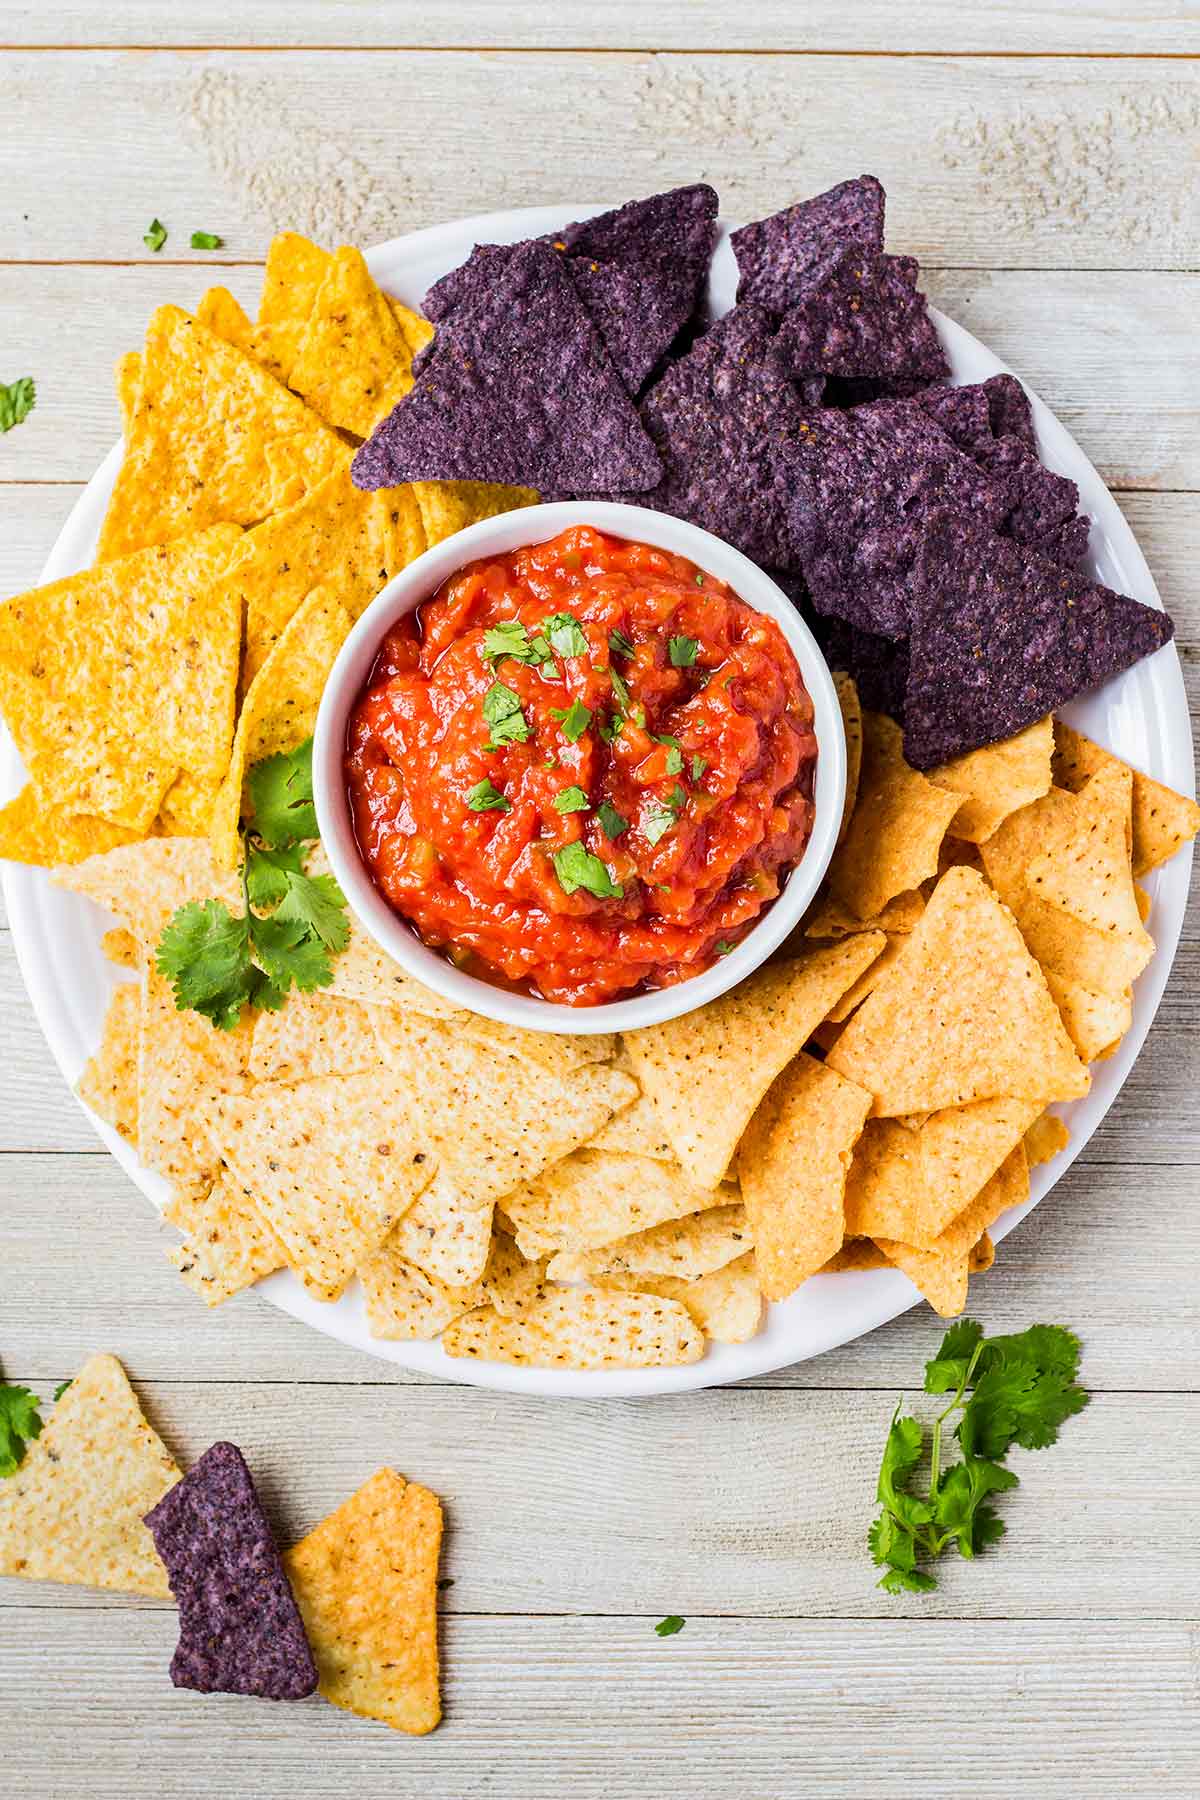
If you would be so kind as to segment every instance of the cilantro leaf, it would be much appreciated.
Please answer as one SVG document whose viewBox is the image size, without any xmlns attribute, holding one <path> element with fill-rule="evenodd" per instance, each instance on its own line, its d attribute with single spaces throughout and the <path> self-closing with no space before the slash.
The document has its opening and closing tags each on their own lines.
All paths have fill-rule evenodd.
<svg viewBox="0 0 1200 1800">
<path fill-rule="evenodd" d="M 657 742 L 667 747 L 668 753 L 666 761 L 666 774 L 670 776 L 677 776 L 683 772 L 684 760 L 682 752 L 677 739 L 669 735 L 652 734 Z"/>
<path fill-rule="evenodd" d="M 719 940 L 715 947 L 715 951 L 718 956 L 723 957 L 729 954 L 736 948 L 736 944 L 732 941 L 728 940 Z"/>
<path fill-rule="evenodd" d="M 171 984 L 177 1010 L 196 1010 L 220 1029 L 234 1031 L 253 986 L 248 919 L 233 915 L 222 901 L 213 899 L 188 902 L 177 910 L 165 926 L 156 953 L 156 968 Z"/>
<path fill-rule="evenodd" d="M 168 232 L 159 219 L 154 218 L 143 237 L 143 241 L 150 250 L 155 253 L 159 252 L 167 240 Z"/>
<path fill-rule="evenodd" d="M 635 654 L 635 646 L 624 632 L 615 627 L 609 634 L 608 641 L 611 653 L 628 658 Z"/>
<path fill-rule="evenodd" d="M 589 797 L 583 789 L 577 785 L 571 785 L 559 792 L 553 803 L 557 811 L 564 815 L 586 810 L 590 807 Z"/>
<path fill-rule="evenodd" d="M 654 1628 L 656 1636 L 663 1638 L 678 1634 L 685 1626 L 686 1620 L 678 1615 L 668 1615 L 657 1623 Z"/>
<path fill-rule="evenodd" d="M 689 636 L 670 636 L 668 644 L 669 659 L 672 666 L 676 668 L 690 667 L 695 663 L 699 647 L 699 641 Z"/>
<path fill-rule="evenodd" d="M 35 382 L 31 376 L 19 378 L 8 384 L 0 383 L 0 433 L 5 433 L 23 421 L 34 408 L 36 400 Z"/>
<path fill-rule="evenodd" d="M 345 915 L 347 902 L 335 878 L 329 874 L 313 876 L 288 873 L 286 893 L 273 914 L 273 921 L 296 924 L 318 939 L 325 949 L 337 953 L 345 948 L 349 937 L 349 923 Z"/>
<path fill-rule="evenodd" d="M 972 1320 L 964 1319 L 955 1322 L 947 1331 L 935 1357 L 926 1365 L 925 1392 L 931 1394 L 950 1392 L 965 1384 L 967 1369 L 983 1337 L 982 1327 Z"/>
<path fill-rule="evenodd" d="M 698 782 L 709 766 L 708 759 L 696 753 L 691 760 L 691 778 L 694 783 Z"/>
<path fill-rule="evenodd" d="M 72 1379 L 70 1378 L 58 1384 L 54 1391 L 53 1398 L 56 1403 L 72 1384 Z"/>
<path fill-rule="evenodd" d="M 40 1436 L 42 1426 L 37 1396 L 30 1390 L 22 1386 L 0 1384 L 0 1478 L 15 1475 L 24 1457 L 27 1443 Z"/>
<path fill-rule="evenodd" d="M 195 250 L 202 250 L 213 251 L 222 247 L 224 240 L 217 234 L 201 230 L 196 230 L 191 233 L 190 247 Z"/>
<path fill-rule="evenodd" d="M 518 619 L 501 622 L 485 631 L 481 655 L 485 661 L 495 663 L 507 657 L 526 664 L 540 664 L 549 660 L 551 654 L 550 645 L 541 633 L 531 638 L 524 623 Z"/>
<path fill-rule="evenodd" d="M 610 682 L 617 700 L 618 706 L 623 713 L 628 714 L 630 709 L 631 701 L 631 695 L 629 687 L 623 676 L 617 671 L 610 667 L 609 672 Z"/>
<path fill-rule="evenodd" d="M 497 789 L 488 777 L 473 786 L 466 795 L 466 802 L 469 809 L 476 812 L 495 810 L 507 813 L 511 810 L 511 804 L 502 792 Z"/>
<path fill-rule="evenodd" d="M 657 845 L 661 840 L 677 823 L 677 814 L 672 808 L 658 800 L 650 800 L 643 809 L 640 820 L 640 828 L 649 845 Z"/>
<path fill-rule="evenodd" d="M 919 1593 L 935 1590 L 937 1585 L 936 1580 L 926 1572 L 915 1570 L 903 1570 L 893 1566 L 877 1584 L 880 1589 L 892 1595 L 905 1591 Z"/>
<path fill-rule="evenodd" d="M 519 695 L 503 683 L 496 680 L 488 690 L 482 702 L 482 716 L 489 729 L 488 749 L 501 748 L 510 743 L 522 743 L 528 740 L 531 731 L 523 712 Z"/>
<path fill-rule="evenodd" d="M 552 860 L 559 883 L 565 893 L 569 895 L 581 887 L 597 898 L 623 898 L 624 888 L 615 880 L 604 862 L 586 849 L 582 841 L 576 841 L 554 852 Z"/>
<path fill-rule="evenodd" d="M 253 811 L 253 829 L 270 849 L 283 849 L 300 841 L 315 839 L 318 834 L 312 783 L 312 737 L 292 751 L 276 754 L 253 765 L 248 773 L 247 786 Z"/>
<path fill-rule="evenodd" d="M 605 799 L 597 810 L 597 819 L 601 829 L 607 838 L 614 840 L 628 829 L 628 821 L 613 807 L 609 801 Z"/>
<path fill-rule="evenodd" d="M 298 843 L 282 849 L 272 849 L 252 840 L 247 847 L 246 877 L 248 894 L 251 905 L 259 910 L 268 910 L 282 900 L 288 889 L 288 876 L 303 874 L 304 847 Z"/>
<path fill-rule="evenodd" d="M 586 654 L 589 648 L 587 639 L 577 618 L 569 612 L 560 612 L 543 621 L 542 628 L 553 650 L 564 659 Z"/>
<path fill-rule="evenodd" d="M 968 1456 L 1003 1457 L 1014 1443 L 1028 1449 L 1046 1448 L 1056 1441 L 1059 1426 L 1087 1403 L 1088 1395 L 1059 1372 L 1042 1370 L 1032 1358 L 1013 1356 L 990 1367 L 976 1382 L 956 1435 Z"/>
<path fill-rule="evenodd" d="M 592 711 L 576 697 L 566 709 L 551 708 L 550 713 L 552 717 L 561 722 L 563 733 L 569 742 L 574 743 L 580 739 L 591 723 Z"/>
</svg>

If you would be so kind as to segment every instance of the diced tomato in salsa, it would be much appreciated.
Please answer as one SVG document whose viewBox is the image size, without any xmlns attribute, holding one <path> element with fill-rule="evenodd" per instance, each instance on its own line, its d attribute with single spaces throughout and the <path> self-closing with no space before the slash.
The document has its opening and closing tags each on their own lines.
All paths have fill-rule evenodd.
<svg viewBox="0 0 1200 1800">
<path fill-rule="evenodd" d="M 586 1006 L 700 973 L 742 936 L 778 892 L 782 875 L 800 859 L 812 829 L 816 747 L 812 706 L 796 661 L 777 625 L 685 558 L 578 526 L 547 543 L 470 564 L 386 635 L 349 725 L 345 769 L 358 843 L 377 886 L 427 942 L 476 975 L 560 1002 Z"/>
</svg>

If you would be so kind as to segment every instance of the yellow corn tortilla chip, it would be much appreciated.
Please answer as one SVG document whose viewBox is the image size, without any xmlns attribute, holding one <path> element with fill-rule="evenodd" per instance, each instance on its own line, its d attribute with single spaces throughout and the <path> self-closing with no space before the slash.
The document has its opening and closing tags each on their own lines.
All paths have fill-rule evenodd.
<svg viewBox="0 0 1200 1800">
<path fill-rule="evenodd" d="M 807 950 L 793 959 L 764 967 L 721 998 L 678 1019 L 627 1034 L 625 1041 L 638 1081 L 653 1101 L 662 1126 L 686 1172 L 702 1186 L 715 1187 L 724 1176 L 746 1124 L 774 1079 L 809 1039 L 815 1028 L 885 946 L 883 933 L 865 933 L 845 943 Z"/>
<path fill-rule="evenodd" d="M 1114 1053 L 1124 1035 L 1132 1025 L 1132 987 L 1126 987 L 1121 994 L 1098 994 L 1077 983 L 1063 979 L 1051 969 L 1045 969 L 1047 984 L 1060 1012 L 1069 1035 L 1082 1060 L 1088 1062 L 1104 1060 Z"/>
<path fill-rule="evenodd" d="M 298 345 L 288 382 L 327 423 L 365 439 L 412 387 L 412 355 L 395 312 L 370 275 L 360 251 L 344 245 L 330 257 Z"/>
<path fill-rule="evenodd" d="M 80 862 L 120 845 L 139 841 L 139 833 L 101 818 L 44 805 L 31 784 L 27 784 L 13 800 L 0 808 L 0 858 L 23 863 L 52 867 Z"/>
<path fill-rule="evenodd" d="M 836 940 L 874 930 L 884 931 L 891 935 L 906 935 L 911 933 L 922 916 L 925 906 L 925 896 L 919 888 L 903 892 L 891 899 L 874 918 L 864 921 L 833 896 L 822 892 L 800 928 L 803 938 Z"/>
<path fill-rule="evenodd" d="M 674 1151 L 660 1123 L 653 1102 L 647 1095 L 639 1094 L 638 1098 L 611 1118 L 588 1142 L 586 1148 L 635 1155 L 678 1166 Z"/>
<path fill-rule="evenodd" d="M 993 1266 L 995 1259 L 995 1246 L 989 1233 L 985 1231 L 968 1256 L 968 1271 L 971 1275 L 985 1271 Z"/>
<path fill-rule="evenodd" d="M 941 1317 L 954 1317 L 961 1313 L 966 1303 L 970 1262 L 969 1253 L 955 1260 L 950 1260 L 935 1253 L 890 1240 L 878 1239 L 875 1245 L 891 1265 L 901 1270 Z"/>
<path fill-rule="evenodd" d="M 169 546 L 154 548 L 36 589 L 0 605 L 0 706 L 41 804 L 94 815 L 144 834 L 181 767 L 203 780 L 219 781 L 228 762 L 232 729 L 240 616 L 215 580 L 240 534 L 236 526 L 220 526 Z"/>
<path fill-rule="evenodd" d="M 1013 1206 L 1023 1203 L 1029 1195 L 1028 1165 L 1023 1145 L 1021 1141 L 1009 1154 L 966 1208 L 952 1220 L 934 1241 L 914 1246 L 935 1253 L 953 1263 L 971 1252 L 984 1231 Z"/>
<path fill-rule="evenodd" d="M 883 715 L 866 711 L 863 715 L 862 763 L 855 808 L 844 837 L 831 862 L 826 879 L 831 893 L 861 921 L 877 917 L 889 900 L 937 874 L 938 853 L 947 830 L 962 802 L 960 795 L 949 793 L 909 766 L 904 759 L 900 727 Z"/>
<path fill-rule="evenodd" d="M 228 289 L 222 286 L 215 286 L 204 293 L 196 307 L 194 315 L 195 321 L 249 356 L 254 354 L 254 327 L 240 304 Z"/>
<path fill-rule="evenodd" d="M 948 829 L 952 837 L 976 843 L 986 840 L 1010 814 L 1050 791 L 1054 734 L 1053 719 L 1049 715 L 1009 739 L 972 751 L 928 772 L 930 782 L 964 798 Z"/>
<path fill-rule="evenodd" d="M 326 1076 L 296 1084 L 260 1083 L 244 1096 L 223 1095 L 212 1106 L 211 1134 L 223 1157 L 287 1251 L 289 1263 L 316 1298 L 337 1299 L 358 1266 L 382 1243 L 397 1220 L 429 1182 L 433 1166 L 409 1099 L 389 1076 L 360 1074 L 350 1077 Z"/>
<path fill-rule="evenodd" d="M 396 298 L 389 296 L 389 303 L 412 355 L 416 356 L 435 337 L 435 328 L 431 322 Z"/>
<path fill-rule="evenodd" d="M 437 1638 L 437 1573 L 442 1531 L 441 1505 L 431 1492 L 384 1467 L 282 1557 L 317 1667 L 321 1695 L 334 1705 L 413 1735 L 426 1734 L 441 1718 Z"/>
<path fill-rule="evenodd" d="M 1130 865 L 1130 852 L 1132 776 L 1127 768 L 1100 769 L 1075 798 L 1078 824 L 1068 840 L 1034 858 L 1026 872 L 1026 887 L 1031 896 L 1063 910 L 1087 926 L 1118 941 L 1132 978 L 1152 957 L 1154 944 L 1142 925 Z"/>
<path fill-rule="evenodd" d="M 76 1091 L 85 1104 L 129 1142 L 136 1141 L 138 1126 L 138 1052 L 141 1009 L 141 990 L 136 983 L 123 983 L 113 990 L 105 1018 L 101 1046 L 85 1067 L 76 1086 Z"/>
<path fill-rule="evenodd" d="M 268 250 L 255 337 L 256 353 L 285 382 L 289 379 L 307 321 L 330 260 L 329 253 L 297 233 L 283 232 L 274 237 Z"/>
<path fill-rule="evenodd" d="M 272 468 L 267 451 L 285 455 L 290 478 L 313 487 L 346 460 L 346 446 L 309 409 L 253 360 L 175 307 L 162 306 L 153 314 L 147 332 L 138 397 L 129 424 L 124 455 L 100 535 L 100 563 L 223 522 L 252 525 L 284 503 L 279 464 Z"/>
<path fill-rule="evenodd" d="M 241 886 L 236 876 L 217 872 L 206 839 L 154 839 L 117 847 L 73 866 L 56 869 L 51 877 L 56 885 L 90 898 L 94 903 L 117 917 L 147 952 L 152 952 L 173 912 L 190 901 L 216 897 L 231 907 L 241 907 Z"/>
<path fill-rule="evenodd" d="M 358 1275 L 362 1286 L 368 1331 L 372 1337 L 390 1342 L 434 1339 L 455 1318 L 485 1302 L 479 1282 L 465 1287 L 452 1287 L 405 1261 L 388 1241 L 359 1267 Z"/>
<path fill-rule="evenodd" d="M 613 1271 L 598 1277 L 596 1285 L 602 1289 L 614 1288 L 627 1292 L 646 1294 L 681 1303 L 708 1338 L 721 1343 L 741 1343 L 755 1336 L 762 1326 L 762 1297 L 757 1278 L 753 1251 L 695 1280 L 671 1276 L 653 1277 Z"/>
<path fill-rule="evenodd" d="M 439 1170 L 414 1205 L 405 1212 L 393 1229 L 389 1241 L 400 1258 L 449 1286 L 463 1287 L 480 1279 L 487 1264 L 493 1233 L 493 1208 L 490 1201 L 480 1206 L 474 1194 L 462 1188 L 447 1169 Z"/>
<path fill-rule="evenodd" d="M 596 1249 L 665 1221 L 701 1211 L 737 1197 L 737 1190 L 731 1186 L 708 1188 L 693 1182 L 676 1163 L 668 1163 L 641 1155 L 585 1148 L 548 1168 L 539 1178 L 504 1195 L 504 1209 L 515 1230 L 518 1243 L 527 1256 Z"/>
<path fill-rule="evenodd" d="M 1200 830 L 1200 810 L 1195 801 L 1132 768 L 1132 861 L 1134 877 L 1141 877 L 1169 859 Z M 1057 785 L 1077 793 L 1091 777 L 1112 763 L 1122 767 L 1120 760 L 1058 719 L 1055 723 L 1054 779 Z"/>
<path fill-rule="evenodd" d="M 164 796 L 154 830 L 164 836 L 194 837 L 207 835 L 211 821 L 211 815 L 227 765 L 226 759 L 216 780 L 202 781 L 186 772 L 181 772 Z"/>
<path fill-rule="evenodd" d="M 896 960 L 907 942 L 907 934 L 886 933 L 886 944 L 878 956 L 832 1008 L 827 1023 L 836 1025 L 843 1023 L 875 987 L 886 972 Z"/>
<path fill-rule="evenodd" d="M 604 1369 L 677 1365 L 697 1361 L 704 1355 L 705 1335 L 680 1302 L 644 1294 L 605 1290 L 551 1289 L 518 1316 L 506 1317 L 489 1306 L 452 1321 L 443 1334 L 442 1343 L 447 1355 L 538 1367 Z"/>
<path fill-rule="evenodd" d="M 863 751 L 863 713 L 856 685 L 847 673 L 836 671 L 832 675 L 842 716 L 847 756 L 846 788 L 842 822 L 839 833 L 838 843 L 843 840 L 848 830 L 855 806 L 861 772 Z"/>
<path fill-rule="evenodd" d="M 1033 1123 L 1025 1134 L 1024 1142 L 1028 1164 L 1031 1169 L 1050 1160 L 1068 1146 L 1070 1133 L 1063 1121 L 1056 1115 L 1046 1111 Z"/>
<path fill-rule="evenodd" d="M 963 1309 L 966 1300 L 967 1278 L 972 1269 L 986 1268 L 994 1258 L 994 1248 L 985 1228 L 996 1218 L 1028 1196 L 1028 1171 L 1023 1146 L 1018 1145 L 968 1209 L 950 1225 L 933 1246 L 919 1247 L 880 1237 L 874 1240 L 893 1264 L 903 1270 L 942 1316 L 952 1316 Z"/>
<path fill-rule="evenodd" d="M 127 436 L 140 389 L 142 365 L 140 352 L 132 351 L 120 357 L 115 367 L 115 383 L 118 402 L 121 414 L 123 434 Z"/>
<path fill-rule="evenodd" d="M 376 538 L 379 549 L 380 567 L 388 581 L 428 548 L 421 512 L 413 488 L 406 486 L 375 490 L 370 497 L 374 505 Z"/>
<path fill-rule="evenodd" d="M 181 1477 L 181 1472 L 143 1415 L 120 1362 L 110 1355 L 94 1355 L 84 1365 L 57 1402 L 41 1435 L 31 1443 L 16 1474 L 0 1483 L 0 1573 L 140 1593 L 163 1599 L 171 1596 L 167 1575 L 141 1519 Z"/>
<path fill-rule="evenodd" d="M 455 1030 L 455 1036 L 475 1044 L 486 1054 L 515 1057 L 532 1068 L 561 1075 L 588 1064 L 610 1063 L 615 1052 L 615 1034 L 571 1035 L 530 1030 L 495 1020 L 478 1018 L 469 1015 Z"/>
<path fill-rule="evenodd" d="M 1048 1100 L 1076 1098 L 1088 1091 L 1089 1078 L 1070 1041 L 1041 971 L 1025 944 L 1013 918 L 977 872 L 961 866 L 943 876 L 903 953 L 850 1019 L 828 1055 L 828 1065 L 874 1095 L 873 1115 L 888 1116 L 935 1110 L 999 1096 Z"/>
<path fill-rule="evenodd" d="M 551 1279 L 571 1282 L 589 1280 L 612 1272 L 695 1280 L 745 1255 L 754 1245 L 743 1205 L 735 1202 L 664 1222 L 601 1248 L 585 1252 L 561 1251 L 551 1258 L 547 1269 Z"/>
<path fill-rule="evenodd" d="M 246 1067 L 252 1027 L 248 1016 L 231 1032 L 219 1031 L 197 1012 L 177 1009 L 170 986 L 150 962 L 141 991 L 137 1097 L 138 1153 L 143 1163 L 161 1173 L 179 1199 L 202 1198 L 216 1178 L 220 1162 L 208 1112 L 218 1093 L 238 1093 L 246 1088 Z"/>
<path fill-rule="evenodd" d="M 738 1149 L 738 1168 L 742 1195 L 753 1240 L 762 1291 L 769 1300 L 783 1300 L 829 1260 L 844 1240 L 843 1194 L 852 1152 L 871 1107 L 871 1096 L 802 1052 L 775 1081 L 751 1120 Z"/>
<path fill-rule="evenodd" d="M 240 860 L 239 824 L 246 773 L 256 763 L 278 753 L 293 750 L 311 736 L 326 680 L 353 622 L 332 588 L 317 587 L 306 597 L 288 622 L 247 691 L 237 725 L 227 772 L 213 810 L 209 834 L 214 858 L 219 867 L 232 870 Z"/>
<path fill-rule="evenodd" d="M 884 1268 L 892 1266 L 884 1252 L 869 1239 L 847 1239 L 845 1243 L 823 1267 L 820 1273 L 860 1272 Z"/>
<path fill-rule="evenodd" d="M 470 481 L 454 482 L 418 482 L 411 485 L 419 509 L 427 546 L 432 547 L 459 531 L 478 521 L 539 503 L 539 495 L 535 489 Z"/>
<path fill-rule="evenodd" d="M 636 1083 L 623 1073 L 598 1064 L 531 1076 L 529 1066 L 520 1057 L 490 1053 L 478 1040 L 453 1027 L 390 1008 L 380 1008 L 375 1019 L 382 1051 L 401 1086 L 414 1095 L 426 1141 L 468 1205 L 482 1206 L 537 1175 L 589 1139 L 613 1112 L 637 1096 Z"/>
<path fill-rule="evenodd" d="M 133 970 L 141 969 L 141 951 L 137 941 L 131 932 L 122 927 L 117 927 L 105 933 L 102 939 L 102 947 L 105 957 L 117 966 Z"/>
<path fill-rule="evenodd" d="M 168 1251 L 168 1258 L 188 1286 L 209 1306 L 217 1305 L 287 1264 L 287 1253 L 255 1203 L 227 1169 L 220 1171 L 211 1189 L 201 1199 L 174 1196 L 164 1209 L 164 1217 L 184 1234 L 184 1242 Z"/>
<path fill-rule="evenodd" d="M 329 997 L 324 989 L 310 994 L 291 991 L 279 1012 L 260 1011 L 255 1017 L 248 1061 L 248 1071 L 255 1080 L 294 1082 L 324 1075 L 349 1075 L 356 1072 L 380 1070 L 382 1059 L 371 1006 Z"/>
</svg>

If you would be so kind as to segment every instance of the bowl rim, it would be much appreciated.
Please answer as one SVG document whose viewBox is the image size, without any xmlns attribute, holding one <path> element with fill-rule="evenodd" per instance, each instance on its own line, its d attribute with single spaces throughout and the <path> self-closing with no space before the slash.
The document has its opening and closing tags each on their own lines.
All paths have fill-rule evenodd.
<svg viewBox="0 0 1200 1800">
<path fill-rule="evenodd" d="M 809 907 L 836 847 L 844 806 L 847 760 L 842 713 L 831 673 L 811 631 L 776 582 L 743 553 L 689 521 L 627 502 L 582 500 L 543 503 L 483 519 L 423 552 L 388 582 L 360 616 L 337 656 L 321 697 L 314 734 L 313 783 L 318 825 L 326 856 L 353 913 L 375 943 L 408 974 L 456 1006 L 507 1025 L 571 1035 L 595 1035 L 659 1024 L 696 1010 L 743 981 L 783 942 Z M 462 971 L 425 943 L 377 890 L 353 834 L 342 763 L 348 717 L 387 629 L 435 592 L 444 580 L 470 561 L 547 541 L 572 525 L 584 525 L 683 555 L 727 584 L 750 607 L 775 619 L 795 656 L 812 702 L 817 743 L 813 826 L 805 849 L 773 903 L 730 954 L 705 972 L 665 988 L 593 1006 L 578 1007 L 508 991 Z"/>
</svg>

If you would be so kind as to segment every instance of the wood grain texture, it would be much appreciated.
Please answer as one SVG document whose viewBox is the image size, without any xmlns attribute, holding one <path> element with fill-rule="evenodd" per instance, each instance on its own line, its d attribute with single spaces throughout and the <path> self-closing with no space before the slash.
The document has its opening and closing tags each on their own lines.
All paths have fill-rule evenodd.
<svg viewBox="0 0 1200 1800">
<path fill-rule="evenodd" d="M 0 135 L 0 192 L 7 196 L 5 257 L 78 260 L 145 259 L 142 235 L 154 215 L 172 232 L 163 255 L 189 257 L 189 233 L 199 226 L 226 239 L 218 259 L 258 259 L 272 230 L 289 227 L 368 243 L 444 219 L 515 205 L 624 197 L 703 177 L 716 182 L 729 217 L 753 218 L 867 167 L 889 188 L 889 244 L 946 267 L 1194 268 L 1200 206 L 1191 148 L 1200 119 L 1200 65 L 1191 60 L 1056 60 L 582 53 L 445 52 L 9 52 L 3 57 L 7 114 L 28 124 Z"/>
</svg>

